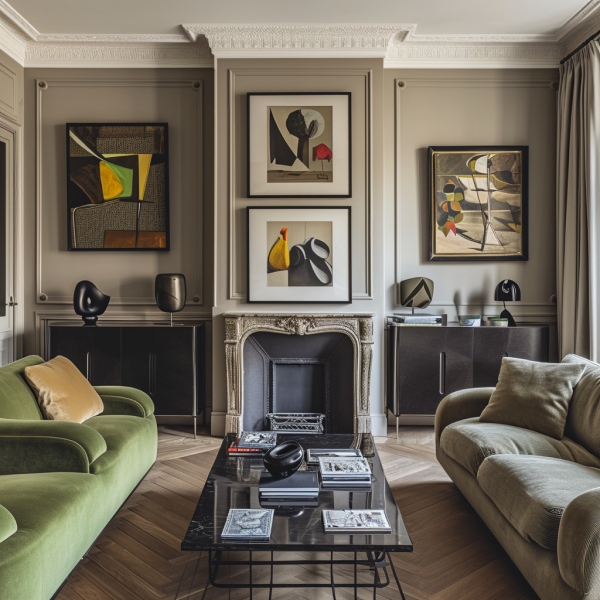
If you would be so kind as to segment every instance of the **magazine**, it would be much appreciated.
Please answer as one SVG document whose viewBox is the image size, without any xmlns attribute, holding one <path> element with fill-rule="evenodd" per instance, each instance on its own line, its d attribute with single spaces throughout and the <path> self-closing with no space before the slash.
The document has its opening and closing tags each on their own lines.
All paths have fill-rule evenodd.
<svg viewBox="0 0 600 600">
<path fill-rule="evenodd" d="M 268 540 L 270 536 L 274 510 L 270 509 L 230 509 L 221 536 L 224 539 L 251 540 Z"/>
<path fill-rule="evenodd" d="M 391 528 L 384 510 L 364 509 L 366 510 L 324 510 L 322 514 L 324 529 L 326 533 L 352 533 L 356 534 L 363 533 L 391 533 Z"/>
<path fill-rule="evenodd" d="M 370 477 L 371 471 L 368 463 L 365 458 L 335 458 L 320 458 L 319 460 L 321 473 L 323 481 L 330 479 L 340 479 L 344 478 L 353 479 L 364 479 Z"/>
<path fill-rule="evenodd" d="M 238 444 L 238 448 L 257 448 L 265 450 L 268 450 L 276 445 L 277 441 L 277 432 L 267 431 L 256 431 L 254 432 L 242 432 Z"/>
</svg>

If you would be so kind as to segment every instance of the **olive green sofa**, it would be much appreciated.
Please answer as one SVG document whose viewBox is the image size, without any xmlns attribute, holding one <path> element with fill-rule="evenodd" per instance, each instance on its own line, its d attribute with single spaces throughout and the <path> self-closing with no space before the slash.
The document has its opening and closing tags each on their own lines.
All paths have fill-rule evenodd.
<svg viewBox="0 0 600 600">
<path fill-rule="evenodd" d="M 585 364 L 584 374 L 575 389 L 570 403 L 564 438 L 557 440 L 539 433 L 516 427 L 491 423 L 480 423 L 478 418 L 488 402 L 494 388 L 471 389 L 454 393 L 443 399 L 436 413 L 435 425 L 436 451 L 439 462 L 497 539 L 542 600 L 600 600 L 600 365 L 569 354 L 562 362 Z"/>
<path fill-rule="evenodd" d="M 142 391 L 123 387 L 96 387 L 105 407 L 103 413 L 81 424 L 76 423 L 44 420 L 35 398 L 23 376 L 25 367 L 45 362 L 40 357 L 31 356 L 0 368 L 0 598 L 8 600 L 49 600 L 56 592 L 155 461 L 157 446 L 157 430 L 152 400 Z"/>
</svg>

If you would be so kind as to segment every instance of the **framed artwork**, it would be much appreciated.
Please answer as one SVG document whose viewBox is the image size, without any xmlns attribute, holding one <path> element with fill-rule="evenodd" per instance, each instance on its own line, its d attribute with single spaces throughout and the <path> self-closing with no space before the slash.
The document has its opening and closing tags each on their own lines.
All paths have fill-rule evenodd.
<svg viewBox="0 0 600 600">
<path fill-rule="evenodd" d="M 528 146 L 464 146 L 460 147 L 429 147 L 429 237 L 430 261 L 528 261 Z"/>
<path fill-rule="evenodd" d="M 351 198 L 351 96 L 350 92 L 312 93 L 247 93 L 248 147 L 248 198 L 307 198 L 311 197 L 332 198 Z"/>
<path fill-rule="evenodd" d="M 68 123 L 66 127 L 68 250 L 103 251 L 168 251 L 170 246 L 169 227 L 168 127 L 167 123 Z"/>
<path fill-rule="evenodd" d="M 247 263 L 248 303 L 351 303 L 351 207 L 312 206 L 308 207 L 260 207 L 247 207 Z"/>
</svg>

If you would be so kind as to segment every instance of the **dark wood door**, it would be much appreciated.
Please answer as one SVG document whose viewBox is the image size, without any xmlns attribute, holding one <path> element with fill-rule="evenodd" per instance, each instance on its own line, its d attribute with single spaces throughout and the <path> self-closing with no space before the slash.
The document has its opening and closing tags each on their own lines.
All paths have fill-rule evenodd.
<svg viewBox="0 0 600 600">
<path fill-rule="evenodd" d="M 473 375 L 473 329 L 453 327 L 396 327 L 398 339 L 396 358 L 397 377 L 396 388 L 399 399 L 399 414 L 434 415 L 440 401 L 451 392 L 472 387 Z"/>
<path fill-rule="evenodd" d="M 496 386 L 503 357 L 512 357 L 547 363 L 549 359 L 549 327 L 483 327 L 474 329 L 474 349 L 473 353 L 474 361 L 473 387 L 481 387 Z"/>
<path fill-rule="evenodd" d="M 119 385 L 121 381 L 121 361 L 120 328 L 102 328 L 89 326 L 69 327 L 51 326 L 50 331 L 49 349 L 50 359 L 59 356 L 64 356 L 73 362 L 78 369 L 86 376 L 92 385 Z"/>
</svg>

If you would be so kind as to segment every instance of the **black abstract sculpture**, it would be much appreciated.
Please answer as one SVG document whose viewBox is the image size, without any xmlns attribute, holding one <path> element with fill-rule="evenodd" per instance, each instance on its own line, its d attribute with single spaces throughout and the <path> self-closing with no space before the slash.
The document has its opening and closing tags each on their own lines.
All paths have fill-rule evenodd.
<svg viewBox="0 0 600 600">
<path fill-rule="evenodd" d="M 263 459 L 264 465 L 268 472 L 275 478 L 285 478 L 290 476 L 297 471 L 303 462 L 304 452 L 302 446 L 298 443 L 294 441 L 286 441 L 270 449 L 265 455 Z"/>
<path fill-rule="evenodd" d="M 110 300 L 110 296 L 103 294 L 91 281 L 83 280 L 78 283 L 75 288 L 73 298 L 74 309 L 77 315 L 81 316 L 85 325 L 95 325 L 99 316 L 105 312 Z"/>
<path fill-rule="evenodd" d="M 158 308 L 164 312 L 169 312 L 171 316 L 170 324 L 173 326 L 173 313 L 181 311 L 185 307 L 186 299 L 186 280 L 183 274 L 174 273 L 158 274 L 155 280 L 155 297 Z"/>
</svg>

